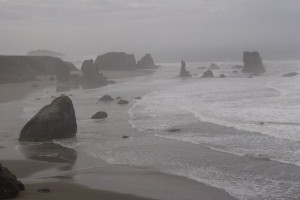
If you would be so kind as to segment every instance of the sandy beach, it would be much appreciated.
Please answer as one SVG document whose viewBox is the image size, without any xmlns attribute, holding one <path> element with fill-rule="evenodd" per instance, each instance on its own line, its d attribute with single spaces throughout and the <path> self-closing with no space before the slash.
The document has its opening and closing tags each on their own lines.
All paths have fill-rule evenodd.
<svg viewBox="0 0 300 200">
<path fill-rule="evenodd" d="M 53 143 L 48 143 L 38 146 L 38 147 L 26 144 L 19 144 L 16 137 L 3 142 L 1 152 L 1 164 L 7 167 L 25 184 L 26 190 L 20 193 L 17 199 L 75 199 L 130 199 L 134 200 L 143 199 L 167 199 L 171 200 L 194 199 L 235 200 L 227 192 L 183 177 L 166 174 L 145 168 L 140 168 L 123 165 L 108 165 L 98 160 L 86 155 Z M 0 102 L 3 103 L 20 99 L 49 85 L 49 82 L 42 82 L 38 82 L 38 87 L 30 87 L 32 83 L 22 83 L 1 85 L 0 88 L 1 95 Z M 24 121 L 18 117 L 23 110 L 17 110 L 10 115 L 10 121 L 17 121 L 16 126 L 7 126 L 6 134 L 19 132 Z M 37 189 L 49 188 L 51 192 L 37 192 Z M 105 126 L 105 131 L 117 131 L 114 127 L 108 128 Z M 145 75 L 145 73 L 139 73 L 125 77 Z M 110 77 L 118 77 L 116 72 L 112 72 Z M 1 120 L 5 118 L 4 113 L 1 113 Z M 0 124 L 9 122 L 2 120 Z M 55 155 L 50 157 L 48 155 Z"/>
</svg>

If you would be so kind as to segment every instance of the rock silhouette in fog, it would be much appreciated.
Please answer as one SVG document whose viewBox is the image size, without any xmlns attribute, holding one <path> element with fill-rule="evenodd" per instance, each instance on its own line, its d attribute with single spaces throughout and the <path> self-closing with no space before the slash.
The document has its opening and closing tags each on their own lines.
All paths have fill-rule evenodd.
<svg viewBox="0 0 300 200">
<path fill-rule="evenodd" d="M 110 52 L 105 54 L 104 54 L 97 57 L 94 64 L 97 70 L 133 70 L 137 68 L 136 64 L 136 60 L 134 55 L 132 54 L 127 54 L 123 52 Z"/>
<path fill-rule="evenodd" d="M 186 67 L 186 65 L 185 61 L 182 60 L 181 62 L 181 66 L 180 73 L 179 77 L 185 78 L 186 77 L 191 77 L 191 74 L 187 71 L 185 67 Z"/>
<path fill-rule="evenodd" d="M 138 61 L 137 64 L 137 68 L 140 69 L 157 69 L 159 66 L 155 64 L 153 59 L 151 55 L 152 54 L 147 54 L 141 58 L 142 59 Z"/>
<path fill-rule="evenodd" d="M 211 63 L 210 67 L 208 68 L 211 70 L 216 70 L 220 69 L 220 67 L 214 63 Z"/>
<path fill-rule="evenodd" d="M 82 72 L 82 84 L 83 88 L 90 88 L 102 86 L 106 85 L 110 83 L 113 83 L 113 81 L 108 81 L 106 77 L 101 73 L 100 74 L 94 64 L 92 59 L 88 60 L 85 60 L 82 64 L 81 70 Z"/>
<path fill-rule="evenodd" d="M 297 76 L 299 74 L 296 72 L 292 72 L 290 73 L 284 74 L 283 77 L 290 77 Z"/>
<path fill-rule="evenodd" d="M 6 199 L 15 197 L 19 192 L 20 191 L 24 190 L 25 188 L 22 182 L 18 181 L 15 175 L 10 172 L 7 168 L 2 166 L 0 162 L 0 199 Z"/>
<path fill-rule="evenodd" d="M 77 126 L 75 113 L 72 101 L 69 97 L 65 96 L 60 96 L 52 101 L 50 104 L 45 106 L 25 125 L 21 131 L 19 139 L 21 141 L 30 141 L 32 142 L 47 141 L 55 139 L 69 138 L 75 136 L 77 131 Z"/>
<path fill-rule="evenodd" d="M 210 70 L 208 70 L 203 73 L 202 78 L 213 78 L 214 76 L 213 72 Z"/>
<path fill-rule="evenodd" d="M 262 62 L 262 60 L 260 56 L 259 52 L 249 52 L 245 51 L 244 53 L 243 51 L 243 58 L 244 66 L 242 70 L 243 73 L 248 73 L 259 74 L 265 72 L 266 70 Z"/>
<path fill-rule="evenodd" d="M 226 75 L 224 74 L 220 74 L 220 78 L 226 78 Z"/>
</svg>

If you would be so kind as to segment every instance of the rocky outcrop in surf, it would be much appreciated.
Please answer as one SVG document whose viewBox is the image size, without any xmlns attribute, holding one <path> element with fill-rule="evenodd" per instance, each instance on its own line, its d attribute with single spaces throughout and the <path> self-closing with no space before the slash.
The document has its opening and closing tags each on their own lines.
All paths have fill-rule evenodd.
<svg viewBox="0 0 300 200">
<path fill-rule="evenodd" d="M 83 88 L 92 88 L 106 85 L 112 83 L 113 83 L 113 81 L 109 81 L 102 73 L 99 73 L 99 72 L 95 66 L 92 59 L 90 60 L 85 60 L 82 64 L 81 70 L 82 72 L 82 79 L 81 81 Z"/>
<path fill-rule="evenodd" d="M 187 77 L 191 77 L 191 75 L 189 71 L 187 71 L 185 67 L 186 67 L 186 65 L 185 61 L 182 60 L 181 63 L 181 67 L 179 77 L 186 78 Z"/>
<path fill-rule="evenodd" d="M 22 182 L 18 181 L 15 175 L 8 170 L 7 168 L 2 166 L 0 162 L 0 199 L 5 199 L 12 198 L 18 195 L 19 191 L 21 191 L 25 189 L 25 188 Z"/>
<path fill-rule="evenodd" d="M 137 68 L 140 69 L 157 69 L 159 66 L 155 64 L 153 59 L 151 55 L 152 54 L 147 54 L 141 58 L 142 59 L 138 61 L 137 64 Z"/>
<path fill-rule="evenodd" d="M 135 56 L 132 54 L 127 54 L 123 52 L 110 52 L 105 54 L 104 54 L 97 57 L 94 64 L 97 70 L 133 70 L 137 68 Z"/>
<path fill-rule="evenodd" d="M 104 119 L 108 117 L 108 114 L 106 112 L 102 111 L 101 111 L 99 112 L 98 112 L 91 117 L 91 119 Z"/>
<path fill-rule="evenodd" d="M 208 70 L 203 73 L 202 78 L 213 78 L 214 76 L 213 72 L 210 70 Z"/>
<path fill-rule="evenodd" d="M 244 66 L 242 70 L 243 73 L 247 73 L 260 74 L 266 71 L 266 70 L 262 62 L 262 60 L 260 56 L 259 52 L 255 51 L 256 52 L 250 52 L 246 51 L 244 52 L 243 53 L 243 58 Z"/>
<path fill-rule="evenodd" d="M 29 141 L 34 142 L 47 141 L 55 139 L 69 138 L 75 136 L 77 131 L 77 126 L 75 112 L 72 101 L 69 97 L 65 96 L 60 96 L 52 101 L 51 104 L 45 106 L 25 125 L 21 131 L 19 139 L 21 141 Z"/>
<path fill-rule="evenodd" d="M 211 63 L 210 67 L 208 68 L 211 70 L 216 70 L 220 69 L 220 67 L 214 63 Z"/>
<path fill-rule="evenodd" d="M 299 74 L 296 72 L 292 72 L 290 73 L 284 74 L 283 77 L 290 77 L 297 76 Z"/>
</svg>

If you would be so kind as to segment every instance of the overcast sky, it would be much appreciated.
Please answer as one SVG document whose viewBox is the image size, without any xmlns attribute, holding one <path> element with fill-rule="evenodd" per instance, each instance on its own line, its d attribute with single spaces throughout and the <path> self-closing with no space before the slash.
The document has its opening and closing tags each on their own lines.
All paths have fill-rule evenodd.
<svg viewBox="0 0 300 200">
<path fill-rule="evenodd" d="M 300 57 L 300 0 L 0 0 L 0 54 L 26 54 L 29 50 L 40 49 L 47 49 L 61 52 L 70 55 L 96 55 L 111 51 L 123 51 L 140 55 L 149 52 L 161 60 L 180 59 L 200 60 L 205 58 L 214 59 L 220 59 L 240 56 L 243 50 L 258 50 L 267 57 L 285 56 Z"/>
</svg>

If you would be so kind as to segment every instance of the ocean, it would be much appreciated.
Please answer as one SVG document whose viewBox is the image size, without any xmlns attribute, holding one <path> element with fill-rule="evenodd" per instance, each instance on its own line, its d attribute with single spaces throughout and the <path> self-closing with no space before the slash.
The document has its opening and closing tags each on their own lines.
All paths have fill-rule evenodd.
<svg viewBox="0 0 300 200">
<path fill-rule="evenodd" d="M 85 90 L 73 90 L 64 93 L 72 95 L 77 118 L 78 128 L 77 138 L 54 141 L 60 145 L 70 148 L 98 159 L 110 164 L 121 164 L 145 168 L 170 174 L 180 175 L 225 190 L 235 197 L 242 200 L 253 200 L 300 199 L 300 76 L 290 77 L 282 77 L 284 73 L 295 72 L 300 73 L 300 61 L 264 61 L 267 72 L 258 77 L 249 77 L 245 74 L 233 72 L 232 66 L 241 63 L 231 62 L 215 62 L 220 66 L 220 70 L 214 70 L 215 78 L 207 79 L 200 78 L 205 69 L 196 69 L 202 66 L 209 66 L 210 63 L 187 63 L 187 69 L 193 74 L 192 78 L 183 79 L 176 77 L 179 73 L 179 63 L 165 63 L 153 74 L 148 76 L 122 79 L 115 84 L 100 88 Z M 55 88 L 47 88 L 32 95 L 22 100 L 23 112 L 22 118 L 28 120 L 43 106 L 48 103 L 51 96 L 55 94 Z M 129 105 L 121 106 L 114 103 L 102 103 L 97 100 L 107 93 L 115 98 L 119 96 L 130 101 Z M 109 115 L 108 119 L 97 121 L 89 119 L 96 111 L 106 111 Z M 227 78 L 219 78 L 219 74 L 225 74 Z M 122 139 L 122 135 L 127 135 L 130 139 Z M 41 97 L 40 101 L 35 101 L 35 97 Z M 133 99 L 138 96 L 143 98 L 139 100 Z"/>
</svg>

